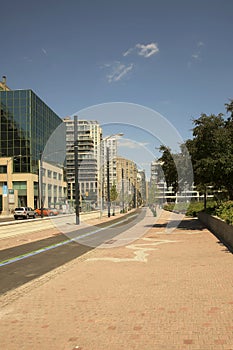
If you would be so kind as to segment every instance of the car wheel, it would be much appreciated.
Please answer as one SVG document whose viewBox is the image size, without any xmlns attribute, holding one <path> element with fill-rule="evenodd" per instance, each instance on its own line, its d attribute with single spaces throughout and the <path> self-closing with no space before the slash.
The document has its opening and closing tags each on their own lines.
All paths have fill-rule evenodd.
<svg viewBox="0 0 233 350">
<path fill-rule="evenodd" d="M 50 215 L 48 216 L 54 216 L 54 213 L 52 212 L 48 214 Z"/>
<path fill-rule="evenodd" d="M 29 219 L 29 215 L 27 213 L 26 218 L 27 219 Z"/>
<path fill-rule="evenodd" d="M 18 220 L 18 217 L 15 216 L 14 219 L 17 220 Z"/>
<path fill-rule="evenodd" d="M 33 215 L 32 218 L 35 219 L 36 215 Z"/>
</svg>

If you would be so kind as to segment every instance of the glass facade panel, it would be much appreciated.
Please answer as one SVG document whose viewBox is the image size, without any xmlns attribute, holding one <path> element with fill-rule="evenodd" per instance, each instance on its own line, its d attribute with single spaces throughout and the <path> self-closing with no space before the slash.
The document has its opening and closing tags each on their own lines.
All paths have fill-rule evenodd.
<svg viewBox="0 0 233 350">
<path fill-rule="evenodd" d="M 31 90 L 17 90 L 13 91 L 0 91 L 0 156 L 11 156 L 18 157 L 17 161 L 14 162 L 13 171 L 16 172 L 38 173 L 38 161 L 40 157 L 40 153 L 43 152 L 45 146 L 50 136 L 57 127 L 62 124 L 62 120 Z M 65 139 L 65 128 L 64 130 L 64 141 Z"/>
</svg>

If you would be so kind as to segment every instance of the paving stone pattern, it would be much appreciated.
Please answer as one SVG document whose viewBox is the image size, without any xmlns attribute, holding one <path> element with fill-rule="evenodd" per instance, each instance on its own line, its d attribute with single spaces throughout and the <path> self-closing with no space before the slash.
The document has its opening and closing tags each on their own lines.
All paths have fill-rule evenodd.
<svg viewBox="0 0 233 350">
<path fill-rule="evenodd" d="M 125 246 L 115 247 L 106 249 L 104 245 L 26 285 L 4 295 L 0 299 L 0 348 L 6 350 L 42 350 L 71 350 L 75 349 L 84 350 L 189 350 L 233 350 L 233 256 L 207 229 L 203 228 L 197 220 L 186 218 L 179 227 L 168 234 L 165 230 L 169 214 L 162 211 L 160 217 L 155 219 L 155 225 L 150 227 L 145 236 Z"/>
</svg>

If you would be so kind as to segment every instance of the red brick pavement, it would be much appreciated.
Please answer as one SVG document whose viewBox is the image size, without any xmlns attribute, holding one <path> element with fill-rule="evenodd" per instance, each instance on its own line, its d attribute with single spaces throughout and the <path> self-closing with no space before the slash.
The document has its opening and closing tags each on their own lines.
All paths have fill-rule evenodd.
<svg viewBox="0 0 233 350">
<path fill-rule="evenodd" d="M 232 255 L 207 229 L 203 229 L 197 220 L 186 218 L 179 229 L 175 229 L 168 234 L 165 228 L 169 213 L 163 212 L 160 217 L 144 236 L 126 246 L 114 247 L 110 249 L 98 248 L 71 262 L 5 295 L 0 298 L 0 349 L 9 350 L 23 349 L 68 350 L 78 349 L 87 350 L 164 350 L 174 350 L 193 349 L 204 350 L 233 349 L 233 281 L 232 277 L 233 263 Z"/>
</svg>

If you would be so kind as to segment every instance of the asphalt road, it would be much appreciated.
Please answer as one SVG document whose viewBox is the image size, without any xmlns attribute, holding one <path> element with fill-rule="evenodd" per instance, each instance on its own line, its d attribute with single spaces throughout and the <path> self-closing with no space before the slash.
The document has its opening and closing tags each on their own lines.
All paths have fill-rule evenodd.
<svg viewBox="0 0 233 350">
<path fill-rule="evenodd" d="M 143 219 L 145 215 L 145 209 L 140 209 L 135 212 L 129 214 L 123 217 L 112 220 L 99 225 L 94 228 L 86 228 L 79 230 L 77 236 L 77 231 L 69 233 L 69 238 L 63 234 L 34 242 L 0 251 L 0 294 L 16 288 L 76 258 L 97 247 L 107 241 L 111 241 L 114 237 L 130 228 Z"/>
</svg>

